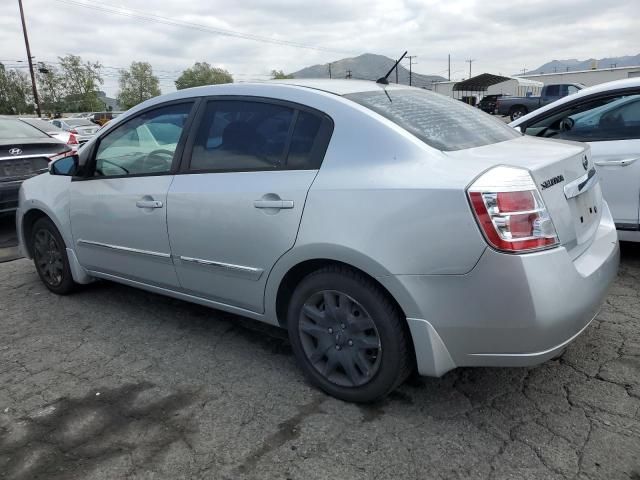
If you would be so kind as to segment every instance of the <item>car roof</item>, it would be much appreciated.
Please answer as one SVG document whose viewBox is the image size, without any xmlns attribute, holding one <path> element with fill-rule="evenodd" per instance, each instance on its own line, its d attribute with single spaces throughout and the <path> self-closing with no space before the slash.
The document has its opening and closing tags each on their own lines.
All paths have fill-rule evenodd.
<svg viewBox="0 0 640 480">
<path fill-rule="evenodd" d="M 600 93 L 605 93 L 611 91 L 619 90 L 627 88 L 640 87 L 640 76 L 626 79 L 612 81 L 585 88 L 571 95 L 566 96 L 541 108 L 537 109 L 509 124 L 514 127 L 519 125 L 528 120 L 559 106 L 578 99 Z"/>
<path fill-rule="evenodd" d="M 401 84 L 391 84 L 384 86 L 373 81 L 363 80 L 339 79 L 332 79 L 320 78 L 318 79 L 285 79 L 273 80 L 263 83 L 287 85 L 315 89 L 338 95 L 346 95 L 352 93 L 381 90 L 379 89 L 383 88 L 394 90 L 411 88 Z"/>
</svg>

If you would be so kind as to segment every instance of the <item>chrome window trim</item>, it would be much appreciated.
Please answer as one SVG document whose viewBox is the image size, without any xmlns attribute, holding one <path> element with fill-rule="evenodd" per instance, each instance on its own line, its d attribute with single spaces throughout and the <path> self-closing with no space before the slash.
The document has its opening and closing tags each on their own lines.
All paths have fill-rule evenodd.
<svg viewBox="0 0 640 480">
<path fill-rule="evenodd" d="M 223 269 L 229 271 L 240 273 L 253 280 L 258 280 L 261 276 L 263 272 L 263 269 L 220 262 L 184 256 L 179 256 L 180 260 L 184 262 Z"/>
<path fill-rule="evenodd" d="M 123 252 L 139 254 L 163 258 L 171 259 L 171 254 L 159 252 L 145 250 L 115 245 L 99 242 L 81 239 L 77 240 L 77 245 L 84 245 L 95 246 L 109 249 Z"/>
</svg>

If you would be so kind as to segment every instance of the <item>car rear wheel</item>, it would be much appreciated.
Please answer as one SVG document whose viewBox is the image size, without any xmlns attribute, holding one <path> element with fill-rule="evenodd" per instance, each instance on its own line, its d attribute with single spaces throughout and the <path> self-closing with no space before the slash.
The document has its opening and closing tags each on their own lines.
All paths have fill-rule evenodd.
<svg viewBox="0 0 640 480">
<path fill-rule="evenodd" d="M 332 396 L 348 401 L 359 402 L 371 402 L 382 398 L 403 382 L 411 372 L 412 361 L 409 336 L 406 330 L 405 319 L 388 297 L 375 283 L 365 276 L 346 267 L 332 266 L 317 271 L 307 276 L 297 287 L 291 299 L 288 312 L 288 330 L 293 350 L 306 376 L 312 383 Z"/>
<path fill-rule="evenodd" d="M 41 218 L 33 225 L 31 242 L 34 262 L 38 275 L 47 288 L 54 293 L 62 295 L 70 293 L 77 285 L 73 280 L 64 242 L 59 232 L 51 220 L 47 218 Z"/>
<path fill-rule="evenodd" d="M 522 106 L 517 106 L 513 108 L 512 109 L 510 113 L 510 119 L 513 121 L 518 119 L 523 116 L 527 114 L 528 112 L 526 108 Z"/>
</svg>

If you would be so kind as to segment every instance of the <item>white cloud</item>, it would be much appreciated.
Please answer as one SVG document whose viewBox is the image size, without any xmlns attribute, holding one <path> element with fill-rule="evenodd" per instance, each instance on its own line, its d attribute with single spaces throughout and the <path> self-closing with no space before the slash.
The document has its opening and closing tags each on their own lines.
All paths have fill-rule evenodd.
<svg viewBox="0 0 640 480">
<path fill-rule="evenodd" d="M 368 0 L 308 2 L 281 0 L 248 0 L 237 2 L 214 0 L 103 0 L 78 0 L 121 9 L 122 13 L 137 12 L 218 28 L 357 54 L 367 52 L 396 57 L 405 50 L 418 57 L 415 72 L 429 74 L 443 74 L 447 69 L 447 53 L 452 55 L 452 69 L 458 77 L 469 71 L 465 59 L 474 57 L 473 72 L 514 73 L 525 67 L 531 69 L 553 59 L 602 57 L 638 54 L 637 34 L 640 2 L 624 0 L 502 0 L 403 0 Z M 168 91 L 181 70 L 199 60 L 227 68 L 239 80 L 263 78 L 274 68 L 292 71 L 317 63 L 324 63 L 350 55 L 252 41 L 117 15 L 49 0 L 23 0 L 33 53 L 39 60 L 55 61 L 58 56 L 72 53 L 108 66 L 124 66 L 139 60 L 149 61 L 160 77 L 163 91 Z M 0 60 L 24 59 L 25 55 L 17 3 L 4 1 L 0 6 Z M 117 91 L 116 69 L 105 69 L 105 89 L 110 95 Z"/>
</svg>

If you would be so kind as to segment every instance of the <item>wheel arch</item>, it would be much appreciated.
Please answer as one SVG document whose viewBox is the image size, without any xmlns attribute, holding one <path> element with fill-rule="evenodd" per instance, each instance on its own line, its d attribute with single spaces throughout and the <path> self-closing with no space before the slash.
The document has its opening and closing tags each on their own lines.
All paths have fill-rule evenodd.
<svg viewBox="0 0 640 480">
<path fill-rule="evenodd" d="M 348 248 L 326 244 L 324 245 L 311 245 L 290 251 L 278 261 L 270 273 L 265 290 L 265 315 L 267 320 L 275 325 L 286 327 L 286 310 L 295 286 L 308 274 L 323 267 L 334 264 L 342 265 L 357 271 L 368 277 L 386 293 L 406 318 L 417 316 L 418 307 L 395 276 L 380 264 L 366 255 Z"/>
<path fill-rule="evenodd" d="M 509 113 L 512 113 L 518 110 L 523 110 L 528 113 L 529 111 L 528 107 L 526 105 L 522 104 L 518 104 L 511 106 L 509 110 Z"/>
<path fill-rule="evenodd" d="M 35 223 L 41 218 L 47 218 L 53 222 L 60 231 L 60 229 L 53 218 L 44 211 L 38 208 L 32 208 L 22 215 L 21 222 L 21 231 L 22 241 L 24 248 L 24 253 L 27 258 L 33 258 L 33 249 L 32 242 L 30 241 Z"/>
</svg>

